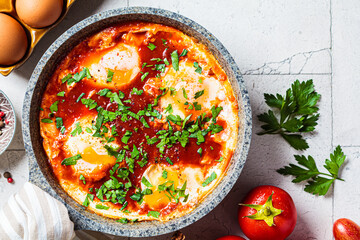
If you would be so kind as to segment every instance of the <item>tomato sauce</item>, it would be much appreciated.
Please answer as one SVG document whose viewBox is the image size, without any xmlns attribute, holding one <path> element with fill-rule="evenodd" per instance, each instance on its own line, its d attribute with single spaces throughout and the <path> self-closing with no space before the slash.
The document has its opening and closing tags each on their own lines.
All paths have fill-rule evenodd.
<svg viewBox="0 0 360 240">
<path fill-rule="evenodd" d="M 151 117 L 143 116 L 148 124 L 149 122 L 150 128 L 146 128 L 139 120 L 133 119 L 124 122 L 118 117 L 113 121 L 106 123 L 109 129 L 115 125 L 118 136 L 115 137 L 114 143 L 118 144 L 121 148 L 126 145 L 131 149 L 134 144 L 138 149 L 142 147 L 144 152 L 148 153 L 148 161 L 145 166 L 141 167 L 135 162 L 142 160 L 140 159 L 135 161 L 134 173 L 130 173 L 129 178 L 133 186 L 141 188 L 141 179 L 146 168 L 150 165 L 156 163 L 160 163 L 170 166 L 171 164 L 165 160 L 170 158 L 174 166 L 187 167 L 187 166 L 205 168 L 209 168 L 218 163 L 217 160 L 222 156 L 222 145 L 213 140 L 209 132 L 205 137 L 205 142 L 198 145 L 196 138 L 190 138 L 185 148 L 180 143 L 176 143 L 170 148 L 166 147 L 164 153 L 161 153 L 154 143 L 152 146 L 147 144 L 146 135 L 150 138 L 156 137 L 157 132 L 164 129 L 168 129 L 167 123 L 159 125 L 151 121 Z M 69 129 L 75 121 L 84 116 L 90 115 L 94 116 L 94 121 L 97 114 L 97 109 L 90 110 L 77 99 L 83 94 L 85 99 L 93 90 L 96 93 L 103 89 L 90 84 L 86 81 L 81 81 L 77 83 L 68 91 L 66 83 L 60 84 L 53 80 L 57 78 L 54 76 L 48 87 L 47 92 L 53 96 L 62 91 L 66 92 L 64 97 L 57 96 L 53 101 L 59 101 L 56 117 L 62 117 L 65 129 Z M 153 50 L 149 49 L 148 44 L 143 43 L 139 46 L 138 51 L 140 58 L 140 67 L 144 64 L 153 65 L 157 63 L 154 58 L 166 59 L 171 63 L 171 53 L 176 50 L 179 56 L 186 47 L 173 33 L 159 32 L 149 41 L 157 47 Z M 113 92 L 122 91 L 125 95 L 124 100 L 129 99 L 131 103 L 124 103 L 125 106 L 129 106 L 131 111 L 135 113 L 154 103 L 155 97 L 145 92 L 140 96 L 131 93 L 133 88 L 142 89 L 148 79 L 156 77 L 160 72 L 153 67 L 143 67 L 135 80 L 124 86 L 118 87 L 115 89 L 109 89 Z M 61 168 L 62 177 L 83 187 L 87 192 L 89 188 L 98 188 L 106 181 L 110 179 L 109 172 L 104 178 L 99 181 L 93 182 L 87 181 L 85 186 L 74 174 L 71 167 L 59 164 L 65 157 L 65 153 L 61 151 L 59 155 L 53 160 L 52 164 L 58 161 L 57 168 Z M 77 46 L 75 53 L 67 58 L 71 57 L 73 60 L 67 65 L 67 69 L 73 74 L 82 70 L 82 61 L 92 52 L 96 51 L 96 46 L 92 47 L 88 46 L 87 39 Z M 114 102 L 110 102 L 110 98 L 94 94 L 90 98 L 96 101 L 99 106 L 108 111 L 115 111 L 119 105 Z M 138 208 L 136 202 L 129 197 L 136 192 L 134 188 L 130 188 L 126 196 L 126 200 L 128 203 L 128 209 L 134 209 Z M 132 135 L 127 144 L 121 143 L 121 138 L 126 131 L 132 131 Z M 178 205 L 172 202 L 162 210 L 164 214 L 168 214 Z M 116 34 L 113 40 L 116 42 L 124 42 L 123 31 Z M 220 121 L 216 123 L 226 129 L 226 121 Z M 146 205 L 142 207 L 141 212 L 147 213 L 149 209 Z M 144 72 L 149 73 L 144 82 L 141 79 Z M 205 164 L 201 162 L 204 156 L 210 159 Z M 117 27 L 115 26 L 106 31 L 113 31 L 117 32 Z M 160 106 L 153 107 L 162 113 Z M 202 148 L 202 154 L 198 153 L 199 148 Z M 173 124 L 174 130 L 180 128 Z M 139 37 L 145 33 L 138 33 Z M 124 182 L 121 178 L 117 180 Z M 119 208 L 122 205 L 116 204 Z M 127 151 L 128 156 L 130 151 Z"/>
</svg>

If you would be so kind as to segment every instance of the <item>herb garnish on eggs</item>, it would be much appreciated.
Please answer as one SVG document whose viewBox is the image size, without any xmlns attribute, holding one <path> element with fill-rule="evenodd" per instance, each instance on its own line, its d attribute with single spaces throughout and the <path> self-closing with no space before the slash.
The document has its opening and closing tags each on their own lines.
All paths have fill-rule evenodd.
<svg viewBox="0 0 360 240">
<path fill-rule="evenodd" d="M 111 33 L 119 32 L 123 33 L 133 31 L 126 26 L 115 26 L 113 30 L 101 32 L 96 38 L 91 37 L 75 48 L 57 68 L 44 94 L 41 107 L 45 110 L 40 112 L 41 132 L 44 139 L 44 147 L 54 172 L 64 190 L 79 203 L 96 213 L 114 218 L 123 223 L 147 220 L 157 220 L 164 221 L 183 215 L 195 208 L 219 182 L 226 170 L 235 148 L 238 131 L 238 107 L 230 84 L 225 73 L 212 55 L 200 44 L 175 29 L 168 33 L 169 29 L 156 24 L 158 33 L 146 39 L 140 34 L 132 34 L 130 38 L 125 37 L 115 38 Z M 140 23 L 140 26 L 152 26 L 152 23 Z M 149 27 L 145 27 L 142 31 L 149 31 Z"/>
</svg>

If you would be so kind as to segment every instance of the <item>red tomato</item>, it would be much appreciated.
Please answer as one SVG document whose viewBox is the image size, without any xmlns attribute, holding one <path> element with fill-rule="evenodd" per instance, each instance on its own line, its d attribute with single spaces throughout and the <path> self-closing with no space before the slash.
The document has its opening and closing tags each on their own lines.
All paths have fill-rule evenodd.
<svg viewBox="0 0 360 240">
<path fill-rule="evenodd" d="M 232 235 L 228 235 L 230 236 L 226 236 L 216 239 L 219 240 L 246 240 L 243 238 L 238 236 Z"/>
<path fill-rule="evenodd" d="M 238 213 L 238 218 L 239 224 L 244 234 L 251 240 L 283 240 L 291 234 L 296 224 L 297 216 L 296 208 L 290 195 L 283 190 L 277 187 L 266 185 L 254 188 L 246 197 L 243 203 L 246 204 L 250 204 L 254 205 L 250 207 L 242 205 L 241 204 Z M 249 218 L 250 214 L 255 216 Z"/>
<path fill-rule="evenodd" d="M 360 227 L 354 222 L 350 220 L 345 218 L 341 218 L 341 219 L 336 220 L 333 227 L 333 233 L 335 240 L 360 240 Z"/>
</svg>

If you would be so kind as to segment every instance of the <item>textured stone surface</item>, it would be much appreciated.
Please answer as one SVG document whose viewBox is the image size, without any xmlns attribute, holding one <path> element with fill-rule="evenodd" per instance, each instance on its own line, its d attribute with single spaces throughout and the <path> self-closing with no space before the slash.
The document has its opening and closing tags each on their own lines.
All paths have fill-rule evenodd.
<svg viewBox="0 0 360 240">
<path fill-rule="evenodd" d="M 334 96 L 333 100 L 334 108 L 334 143 L 350 146 L 360 146 L 359 128 L 360 116 L 360 96 L 359 92 L 360 86 L 360 82 L 357 77 L 360 71 L 359 57 L 360 51 L 360 46 L 358 42 L 360 35 L 360 31 L 359 27 L 360 21 L 360 15 L 358 14 L 360 10 L 360 2 L 355 0 L 347 1 L 336 0 L 332 2 L 333 6 L 333 24 L 332 28 L 333 36 L 333 91 Z"/>
<path fill-rule="evenodd" d="M 340 174 L 346 181 L 336 183 L 334 191 L 324 197 L 315 197 L 303 191 L 303 185 L 291 183 L 291 177 L 283 177 L 273 171 L 293 160 L 293 154 L 300 154 L 291 149 L 280 137 L 253 135 L 249 157 L 241 175 L 235 186 L 223 202 L 205 217 L 183 230 L 188 239 L 212 239 L 227 234 L 241 234 L 236 218 L 237 204 L 251 188 L 261 184 L 274 184 L 287 190 L 293 197 L 298 210 L 298 223 L 289 240 L 308 239 L 332 239 L 332 222 L 340 217 L 348 217 L 360 223 L 359 212 L 360 193 L 358 188 L 360 160 L 359 115 L 360 85 L 358 79 L 360 52 L 358 41 L 360 34 L 359 2 L 354 0 L 348 1 L 332 0 L 308 1 L 266 1 L 262 0 L 246 1 L 231 0 L 227 2 L 202 0 L 186 1 L 103 0 L 77 0 L 64 21 L 46 35 L 37 46 L 32 56 L 20 69 L 16 70 L 7 78 L 0 76 L 0 89 L 6 93 L 14 104 L 18 120 L 21 119 L 21 109 L 27 82 L 35 66 L 44 52 L 57 37 L 67 29 L 84 18 L 101 11 L 126 6 L 145 6 L 158 7 L 180 13 L 194 20 L 212 32 L 225 46 L 235 59 L 244 77 L 249 93 L 254 116 L 266 109 L 263 99 L 263 92 L 283 92 L 293 80 L 313 78 L 317 89 L 322 95 L 320 106 L 321 114 L 320 123 L 315 134 L 307 136 L 311 148 L 303 154 L 311 154 L 320 163 L 328 156 L 330 151 L 338 144 L 352 147 L 342 148 L 348 156 L 348 162 Z M 21 130 L 18 126 L 18 131 L 9 151 L 0 156 L 0 174 L 10 168 L 16 174 L 15 185 L 9 185 L 0 177 L 0 205 L 27 180 L 28 170 L 22 144 Z M 78 235 L 80 239 L 118 239 L 123 240 L 127 238 L 91 234 L 93 238 L 83 232 Z M 254 117 L 253 128 L 255 134 L 260 128 L 260 124 Z M 145 239 L 169 240 L 171 234 L 158 237 Z"/>
<path fill-rule="evenodd" d="M 359 202 L 360 196 L 359 179 L 360 159 L 360 149 L 352 147 L 345 147 L 344 150 L 349 156 L 348 160 L 343 168 L 341 177 L 346 180 L 343 182 L 337 182 L 335 187 L 334 208 L 334 219 L 343 218 L 348 218 L 353 220 L 358 224 L 360 224 L 360 206 Z"/>
</svg>

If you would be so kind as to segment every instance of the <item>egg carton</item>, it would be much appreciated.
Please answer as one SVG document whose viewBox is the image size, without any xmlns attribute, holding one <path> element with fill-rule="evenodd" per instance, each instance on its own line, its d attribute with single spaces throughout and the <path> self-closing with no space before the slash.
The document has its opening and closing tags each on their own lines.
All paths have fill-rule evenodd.
<svg viewBox="0 0 360 240">
<path fill-rule="evenodd" d="M 24 56 L 21 60 L 14 64 L 9 66 L 0 65 L 0 73 L 5 76 L 9 75 L 13 70 L 21 66 L 30 56 L 34 49 L 36 45 L 40 40 L 47 32 L 58 24 L 64 18 L 71 6 L 76 0 L 64 0 L 62 12 L 60 16 L 56 22 L 49 26 L 42 28 L 35 28 L 31 27 L 22 21 L 19 17 L 16 12 L 15 5 L 15 0 L 0 0 L 0 13 L 4 13 L 11 16 L 15 19 L 21 24 L 25 31 L 27 35 L 28 41 L 28 48 Z"/>
</svg>

